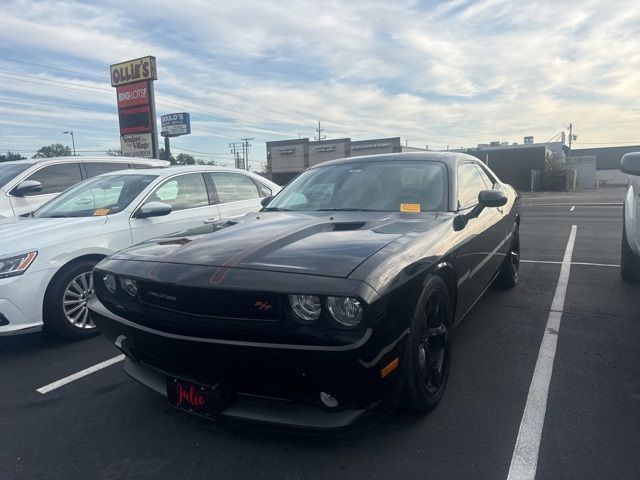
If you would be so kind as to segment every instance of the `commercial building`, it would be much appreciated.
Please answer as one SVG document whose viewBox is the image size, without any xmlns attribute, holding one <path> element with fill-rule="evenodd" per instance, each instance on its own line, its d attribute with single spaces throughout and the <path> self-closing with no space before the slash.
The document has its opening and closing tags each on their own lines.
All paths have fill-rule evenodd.
<svg viewBox="0 0 640 480">
<path fill-rule="evenodd" d="M 307 168 L 329 160 L 347 157 L 389 153 L 396 153 L 404 151 L 418 151 L 423 150 L 413 147 L 402 146 L 400 137 L 393 137 L 358 141 L 353 141 L 349 138 L 345 138 L 317 141 L 311 141 L 307 138 L 267 142 L 266 146 L 267 162 L 267 176 L 273 181 L 281 185 L 285 184 L 299 173 Z"/>
</svg>

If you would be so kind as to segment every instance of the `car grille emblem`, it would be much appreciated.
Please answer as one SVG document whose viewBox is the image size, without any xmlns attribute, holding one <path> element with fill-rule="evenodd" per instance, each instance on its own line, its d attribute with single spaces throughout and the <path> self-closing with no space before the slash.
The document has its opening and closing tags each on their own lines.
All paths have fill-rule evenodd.
<svg viewBox="0 0 640 480">
<path fill-rule="evenodd" d="M 271 310 L 272 306 L 268 301 L 258 300 L 254 303 L 255 308 L 256 306 L 259 311 L 266 311 Z"/>
<path fill-rule="evenodd" d="M 177 297 L 175 296 L 162 293 L 153 291 L 149 291 L 148 294 L 150 296 L 166 300 L 175 301 L 173 302 L 177 301 Z"/>
</svg>

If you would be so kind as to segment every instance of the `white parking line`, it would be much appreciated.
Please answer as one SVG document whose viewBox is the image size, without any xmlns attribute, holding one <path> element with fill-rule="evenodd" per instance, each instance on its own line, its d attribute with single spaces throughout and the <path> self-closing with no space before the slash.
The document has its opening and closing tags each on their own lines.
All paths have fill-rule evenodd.
<svg viewBox="0 0 640 480">
<path fill-rule="evenodd" d="M 618 264 L 604 264 L 600 263 L 580 262 L 569 262 L 573 265 L 589 266 L 602 267 L 609 267 L 618 268 L 621 266 Z M 525 263 L 551 264 L 563 264 L 563 261 L 534 260 L 529 260 L 521 259 L 520 262 Z"/>
<path fill-rule="evenodd" d="M 72 382 L 97 371 L 124 360 L 125 356 L 123 355 L 119 355 L 112 358 L 63 378 L 52 383 L 37 389 L 38 393 L 45 394 Z"/>
<path fill-rule="evenodd" d="M 571 266 L 571 261 L 577 230 L 577 226 L 573 224 L 565 252 L 559 278 L 535 367 L 512 458 L 508 475 L 508 480 L 534 480 L 536 475 L 539 451 L 547 404 L 548 394 L 553 368 L 561 319 L 569 278 Z"/>
</svg>

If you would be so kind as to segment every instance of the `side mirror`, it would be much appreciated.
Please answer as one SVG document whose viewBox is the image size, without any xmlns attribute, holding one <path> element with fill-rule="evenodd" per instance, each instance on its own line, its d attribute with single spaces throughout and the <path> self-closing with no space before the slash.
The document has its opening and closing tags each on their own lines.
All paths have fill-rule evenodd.
<svg viewBox="0 0 640 480">
<path fill-rule="evenodd" d="M 453 226 L 455 231 L 459 231 L 465 228 L 469 220 L 478 217 L 485 208 L 495 208 L 503 206 L 507 203 L 508 199 L 507 195 L 502 190 L 484 190 L 478 193 L 478 203 L 472 210 L 465 214 L 461 214 L 454 218 Z"/>
<path fill-rule="evenodd" d="M 274 197 L 272 196 L 262 197 L 260 204 L 261 202 L 262 207 L 266 207 Z"/>
<path fill-rule="evenodd" d="M 148 218 L 152 217 L 165 216 L 171 213 L 172 209 L 171 205 L 161 202 L 153 201 L 155 202 L 150 202 L 144 205 L 140 208 L 135 216 L 137 218 Z"/>
<path fill-rule="evenodd" d="M 640 176 L 640 152 L 634 152 L 625 154 L 622 158 L 621 165 L 621 171 L 627 174 L 636 176 Z"/>
<path fill-rule="evenodd" d="M 501 190 L 484 190 L 479 193 L 478 198 L 479 204 L 486 208 L 492 208 L 504 206 L 507 203 L 508 199 L 507 195 Z"/>
<path fill-rule="evenodd" d="M 14 189 L 12 193 L 16 196 L 22 197 L 35 194 L 40 192 L 43 190 L 43 186 L 40 182 L 33 180 L 27 180 L 22 182 Z"/>
</svg>

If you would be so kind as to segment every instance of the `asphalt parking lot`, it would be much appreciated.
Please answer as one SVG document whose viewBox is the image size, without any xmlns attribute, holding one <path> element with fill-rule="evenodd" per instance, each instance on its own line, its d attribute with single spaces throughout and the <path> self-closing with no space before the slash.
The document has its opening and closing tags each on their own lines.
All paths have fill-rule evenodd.
<svg viewBox="0 0 640 480">
<path fill-rule="evenodd" d="M 640 287 L 625 284 L 619 276 L 622 189 L 587 193 L 525 196 L 522 214 L 520 284 L 510 292 L 492 288 L 456 330 L 455 351 L 448 389 L 440 406 L 427 417 L 400 410 L 391 413 L 361 434 L 346 438 L 309 437 L 243 428 L 218 431 L 212 424 L 176 411 L 124 375 L 117 357 L 111 365 L 40 393 L 37 389 L 117 356 L 119 352 L 100 337 L 72 344 L 36 335 L 0 339 L 0 434 L 0 479 L 62 478 L 67 479 L 255 478 L 406 479 L 507 479 L 525 410 L 540 408 L 527 402 L 544 336 L 555 335 L 557 343 L 549 388 L 535 475 L 536 479 L 640 479 L 638 436 L 640 426 Z M 568 279 L 559 310 L 554 302 L 563 274 Z M 548 329 L 552 306 L 561 320 L 559 328 Z"/>
</svg>

